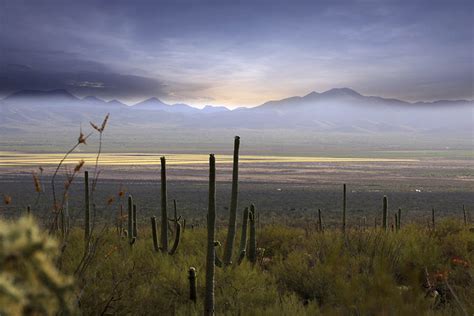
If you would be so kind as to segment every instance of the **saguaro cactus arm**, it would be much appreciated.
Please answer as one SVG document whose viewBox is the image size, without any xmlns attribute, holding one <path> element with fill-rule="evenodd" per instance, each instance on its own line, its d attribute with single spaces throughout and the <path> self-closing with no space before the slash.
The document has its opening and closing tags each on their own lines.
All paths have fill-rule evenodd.
<svg viewBox="0 0 474 316">
<path fill-rule="evenodd" d="M 175 237 L 174 243 L 169 253 L 171 255 L 175 254 L 175 253 L 177 250 L 179 245 L 181 232 L 181 225 L 178 220 L 177 222 L 176 220 L 176 224 Z"/>
<path fill-rule="evenodd" d="M 255 214 L 255 206 L 252 204 L 250 208 L 249 217 L 250 226 L 249 247 L 248 258 L 250 262 L 255 263 L 257 259 L 257 252 L 256 235 Z"/>
</svg>

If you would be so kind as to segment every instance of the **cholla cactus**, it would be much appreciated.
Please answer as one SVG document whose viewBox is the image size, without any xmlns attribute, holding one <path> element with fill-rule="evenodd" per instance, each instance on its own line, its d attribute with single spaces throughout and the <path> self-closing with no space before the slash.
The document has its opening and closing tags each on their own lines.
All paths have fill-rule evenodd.
<svg viewBox="0 0 474 316">
<path fill-rule="evenodd" d="M 0 221 L 0 315 L 52 315 L 57 314 L 74 315 L 76 311 L 71 299 L 73 294 L 73 279 L 61 274 L 56 268 L 53 261 L 58 252 L 57 243 L 41 231 L 31 217 L 25 217 L 14 223 Z"/>
</svg>

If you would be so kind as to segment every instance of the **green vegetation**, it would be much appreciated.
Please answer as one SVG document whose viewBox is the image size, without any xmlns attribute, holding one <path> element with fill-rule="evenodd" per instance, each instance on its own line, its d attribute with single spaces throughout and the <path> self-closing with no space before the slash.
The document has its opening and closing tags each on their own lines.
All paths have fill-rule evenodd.
<svg viewBox="0 0 474 316">
<path fill-rule="evenodd" d="M 462 314 L 462 309 L 471 315 L 474 311 L 474 284 L 472 263 L 474 259 L 474 235 L 459 222 L 445 220 L 438 222 L 435 231 L 416 225 L 405 225 L 398 233 L 386 232 L 380 229 L 348 229 L 344 235 L 340 229 L 327 230 L 323 233 L 296 228 L 269 225 L 257 230 L 256 238 L 259 249 L 255 266 L 245 259 L 240 265 L 221 269 L 210 265 L 215 271 L 215 314 L 271 315 L 360 314 L 404 314 L 427 313 L 443 315 Z M 201 315 L 204 308 L 205 289 L 206 247 L 209 243 L 206 228 L 188 228 L 182 238 L 180 247 L 174 256 L 154 252 L 151 231 L 147 226 L 136 242 L 133 249 L 111 229 L 103 233 L 93 261 L 80 280 L 75 281 L 75 294 L 80 295 L 79 308 L 84 314 L 114 313 L 119 315 L 134 314 L 156 314 Z M 62 258 L 62 271 L 72 275 L 82 256 L 84 241 L 82 230 L 76 228 L 71 231 L 71 238 Z M 195 267 L 196 304 L 190 298 L 189 267 Z M 20 290 L 39 291 L 41 284 L 27 285 L 21 281 Z M 0 256 L 3 263 L 7 259 L 6 248 L 2 245 Z M 220 240 L 226 236 L 226 230 L 220 230 L 216 237 Z M 2 268 L 0 275 L 3 281 L 9 268 Z M 22 220 L 23 227 L 32 225 Z M 1 230 L 4 235 L 7 228 L 3 225 Z M 48 246 L 53 253 L 58 248 Z"/>
</svg>

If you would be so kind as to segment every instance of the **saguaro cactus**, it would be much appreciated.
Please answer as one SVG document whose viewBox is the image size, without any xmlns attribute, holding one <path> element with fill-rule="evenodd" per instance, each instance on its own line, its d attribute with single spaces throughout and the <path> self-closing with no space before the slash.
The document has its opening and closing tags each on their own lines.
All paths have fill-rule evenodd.
<svg viewBox="0 0 474 316">
<path fill-rule="evenodd" d="M 136 239 L 137 237 L 137 208 L 136 204 L 133 204 L 133 235 Z"/>
<path fill-rule="evenodd" d="M 398 223 L 398 230 L 402 229 L 401 228 L 401 208 L 398 209 L 398 214 L 397 219 L 398 221 L 397 225 Z"/>
<path fill-rule="evenodd" d="M 152 234 L 153 244 L 155 252 L 158 252 L 159 250 L 158 238 L 157 233 L 157 227 L 156 218 L 154 215 L 152 218 L 151 216 Z"/>
<path fill-rule="evenodd" d="M 464 203 L 462 207 L 463 209 L 463 215 L 464 221 L 464 225 L 467 226 L 467 214 Z"/>
<path fill-rule="evenodd" d="M 134 223 L 133 222 L 133 199 L 131 195 L 129 195 L 128 198 L 128 230 L 127 232 L 130 245 L 134 245 L 133 244 L 135 241 L 133 230 Z"/>
<path fill-rule="evenodd" d="M 432 224 L 432 228 L 435 229 L 435 210 L 436 209 L 432 208 L 431 216 Z"/>
<path fill-rule="evenodd" d="M 212 153 L 209 158 L 209 190 L 208 203 L 207 226 L 207 246 L 206 269 L 206 287 L 205 294 L 204 315 L 209 316 L 214 315 L 214 284 L 215 262 L 215 234 L 216 212 L 216 207 L 215 203 L 216 197 L 216 179 L 215 158 Z"/>
<path fill-rule="evenodd" d="M 196 270 L 194 267 L 190 267 L 188 272 L 189 286 L 189 296 L 190 300 L 196 303 L 197 299 L 197 295 L 196 276 Z"/>
<path fill-rule="evenodd" d="M 255 263 L 257 258 L 256 252 L 257 248 L 256 239 L 256 235 L 255 214 L 255 206 L 252 204 L 250 208 L 249 216 L 250 226 L 249 247 L 248 258 L 250 262 Z"/>
<path fill-rule="evenodd" d="M 319 208 L 318 211 L 318 228 L 321 233 L 323 231 L 322 218 L 321 210 Z"/>
<path fill-rule="evenodd" d="M 396 212 L 394 215 L 394 226 L 396 231 L 397 231 L 399 230 L 398 225 L 398 215 Z"/>
<path fill-rule="evenodd" d="M 232 260 L 233 249 L 236 230 L 237 205 L 238 195 L 238 165 L 239 157 L 240 137 L 236 135 L 234 141 L 233 164 L 232 183 L 232 187 L 230 209 L 229 222 L 226 243 L 224 253 L 224 264 L 227 265 L 231 264 Z"/>
<path fill-rule="evenodd" d="M 387 215 L 388 209 L 388 201 L 386 196 L 384 196 L 383 199 L 383 210 L 382 225 L 384 230 L 387 230 L 388 214 Z"/>
<path fill-rule="evenodd" d="M 90 236 L 90 230 L 91 232 L 90 221 L 91 217 L 90 212 L 90 199 L 89 180 L 89 176 L 88 171 L 84 171 L 84 182 L 85 188 L 84 186 L 85 194 L 85 217 L 84 224 L 85 240 L 89 242 Z"/>
<path fill-rule="evenodd" d="M 161 248 L 163 252 L 168 252 L 168 222 L 167 205 L 167 201 L 166 166 L 166 159 L 163 155 L 160 160 L 161 160 L 161 236 L 160 240 L 161 244 Z"/>
<path fill-rule="evenodd" d="M 343 184 L 343 210 L 342 225 L 342 229 L 344 233 L 346 229 L 346 184 Z"/>
<path fill-rule="evenodd" d="M 239 255 L 238 264 L 240 264 L 244 257 L 245 257 L 247 245 L 247 228 L 248 226 L 249 210 L 247 206 L 244 210 L 243 214 L 242 227 L 241 238 L 240 242 Z"/>
</svg>

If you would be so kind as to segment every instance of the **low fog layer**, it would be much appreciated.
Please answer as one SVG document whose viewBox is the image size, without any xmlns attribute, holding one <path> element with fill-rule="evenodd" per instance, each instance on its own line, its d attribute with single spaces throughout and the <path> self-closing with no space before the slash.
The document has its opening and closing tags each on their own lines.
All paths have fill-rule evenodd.
<svg viewBox="0 0 474 316">
<path fill-rule="evenodd" d="M 185 104 L 168 105 L 155 98 L 149 99 L 132 106 L 128 106 L 118 101 L 107 102 L 95 97 L 78 98 L 64 90 L 42 91 L 20 91 L 0 101 L 0 127 L 3 133 L 35 129 L 40 133 L 42 128 L 54 125 L 59 126 L 76 126 L 93 121 L 99 121 L 107 113 L 111 113 L 113 125 L 119 125 L 124 129 L 143 129 L 168 126 L 178 133 L 183 130 L 199 128 L 204 129 L 224 128 L 251 129 L 261 130 L 268 129 L 306 129 L 329 132 L 386 133 L 401 131 L 454 134 L 465 134 L 473 131 L 474 102 L 468 100 L 409 103 L 400 100 L 369 96 L 364 96 L 348 88 L 328 90 L 322 93 L 313 92 L 301 97 L 292 97 L 277 101 L 270 101 L 254 108 L 240 108 L 231 111 L 224 107 L 206 107 L 200 110 Z"/>
</svg>

